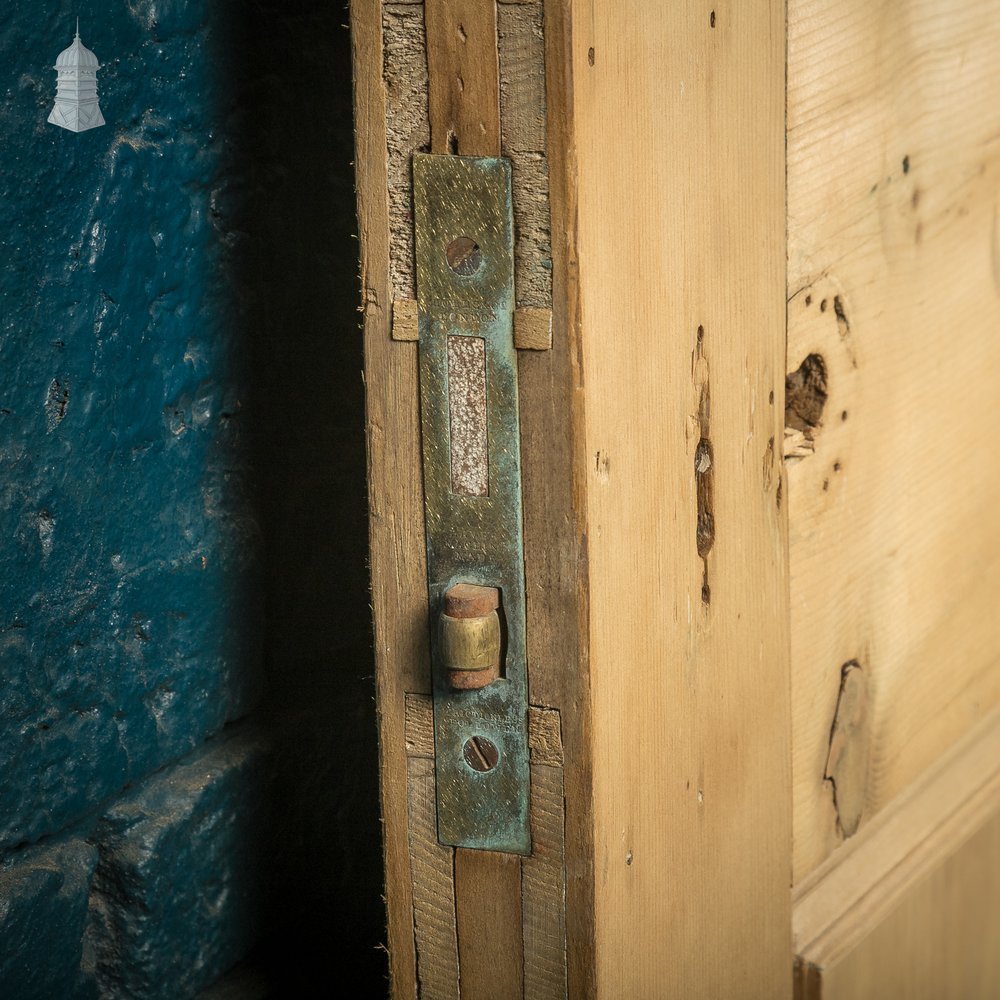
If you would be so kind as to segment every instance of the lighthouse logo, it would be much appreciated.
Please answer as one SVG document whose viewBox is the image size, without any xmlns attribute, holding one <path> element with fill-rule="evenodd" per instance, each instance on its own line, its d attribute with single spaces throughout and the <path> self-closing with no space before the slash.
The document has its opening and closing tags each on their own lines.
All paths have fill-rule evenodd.
<svg viewBox="0 0 1000 1000">
<path fill-rule="evenodd" d="M 106 124 L 98 103 L 96 79 L 99 65 L 96 55 L 82 44 L 78 19 L 74 42 L 58 56 L 55 66 L 57 74 L 57 95 L 48 122 L 74 132 L 81 132 Z"/>
</svg>

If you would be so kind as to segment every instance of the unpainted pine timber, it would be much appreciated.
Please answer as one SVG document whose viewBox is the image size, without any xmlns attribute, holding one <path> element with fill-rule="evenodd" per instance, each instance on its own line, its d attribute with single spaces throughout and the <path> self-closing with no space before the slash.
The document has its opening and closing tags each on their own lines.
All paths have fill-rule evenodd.
<svg viewBox="0 0 1000 1000">
<path fill-rule="evenodd" d="M 409 839 L 413 897 L 413 921 L 420 1000 L 459 1000 L 459 963 L 454 885 L 454 850 L 440 844 L 437 838 L 436 783 L 433 759 L 413 757 L 408 760 Z"/>
<path fill-rule="evenodd" d="M 1000 710 L 996 709 L 943 758 L 804 880 L 793 895 L 797 975 L 797 996 L 805 1000 L 862 1000 L 894 996 L 930 1000 L 992 998 L 1000 995 L 1000 785 Z"/>
<path fill-rule="evenodd" d="M 779 998 L 791 995 L 789 689 L 785 515 L 780 503 L 784 352 L 784 3 L 762 0 L 707 6 L 632 0 L 598 5 L 575 0 L 573 7 L 574 124 L 579 190 L 577 238 L 586 448 L 589 573 L 589 660 L 592 712 L 596 991 L 598 997 Z"/>
<path fill-rule="evenodd" d="M 562 745 L 561 722 L 560 713 L 553 709 L 530 706 L 529 711 L 528 737 L 531 763 L 562 767 L 564 761 Z"/>
<path fill-rule="evenodd" d="M 504 151 L 512 163 L 512 181 L 514 192 L 515 258 L 515 285 L 518 306 L 540 309 L 551 308 L 553 269 L 549 212 L 549 161 L 545 154 L 533 152 Z"/>
<path fill-rule="evenodd" d="M 507 151 L 545 153 L 546 148 L 544 34 L 543 0 L 518 3 L 499 1 L 497 8 L 502 147 Z"/>
<path fill-rule="evenodd" d="M 577 186 L 575 119 L 572 112 L 575 65 L 572 56 L 572 10 L 570 0 L 544 0 L 544 30 L 546 163 L 549 177 L 552 272 L 552 349 L 518 352 L 523 494 L 529 691 L 532 704 L 560 710 L 565 815 L 566 953 L 569 997 L 580 1000 L 594 997 L 594 870 L 588 645 L 588 585 L 586 507 L 587 468 L 583 423 L 584 397 L 580 365 L 579 292 L 576 240 Z M 532 744 L 532 764 L 540 762 L 538 745 Z"/>
<path fill-rule="evenodd" d="M 515 271 L 517 304 L 541 319 L 541 310 L 551 308 L 553 271 L 549 203 L 549 163 L 547 157 L 547 117 L 545 41 L 545 14 L 542 0 L 523 3 L 501 3 L 497 5 L 502 151 L 512 162 L 515 235 Z M 526 346 L 518 341 L 518 317 L 525 318 L 525 310 L 520 308 L 515 318 L 516 347 Z M 543 338 L 539 343 L 529 345 L 537 349 L 549 349 Z"/>
<path fill-rule="evenodd" d="M 432 152 L 440 154 L 454 153 L 469 156 L 498 156 L 500 152 L 500 123 L 497 39 L 497 14 L 495 0 L 425 0 L 425 15 L 429 80 L 429 102 Z"/>
<path fill-rule="evenodd" d="M 393 340 L 414 342 L 419 340 L 419 330 L 417 300 L 396 298 L 392 305 L 391 335 Z"/>
<path fill-rule="evenodd" d="M 925 0 L 789 0 L 788 16 L 788 370 L 791 375 L 788 486 L 790 548 L 793 725 L 794 877 L 797 884 L 843 841 L 831 781 L 824 780 L 843 665 L 854 660 L 867 679 L 870 750 L 860 829 L 948 749 L 966 730 L 1000 702 L 1000 516 L 1000 464 L 996 437 L 1000 407 L 1000 4 Z"/>
<path fill-rule="evenodd" d="M 517 855 L 459 848 L 455 850 L 455 885 L 462 1000 L 523 1000 L 523 947 L 521 901 L 521 858 Z"/>
<path fill-rule="evenodd" d="M 384 302 L 412 295 L 412 262 L 408 248 L 409 155 L 423 142 L 420 105 L 426 69 L 412 41 L 419 37 L 422 4 L 385 4 L 384 14 L 403 35 L 383 59 L 378 4 L 364 3 L 353 5 L 359 139 L 359 211 L 366 281 L 368 357 L 379 362 L 368 370 L 369 413 L 377 418 L 369 434 L 383 448 L 388 427 L 402 426 L 402 435 L 392 439 L 394 462 L 372 448 L 372 564 L 376 626 L 382 641 L 377 651 L 383 752 L 383 807 L 385 815 L 390 958 L 393 996 L 412 997 L 415 984 L 411 885 L 398 868 L 405 846 L 404 777 L 384 765 L 395 761 L 397 742 L 402 742 L 402 692 L 427 690 L 425 578 L 419 513 L 410 504 L 420 471 L 410 437 L 416 405 L 415 358 L 406 344 L 398 355 L 386 356 Z M 552 210 L 561 221 L 552 250 L 553 283 L 560 306 L 552 320 L 557 349 L 519 363 L 525 464 L 525 532 L 532 552 L 527 565 L 529 637 L 535 636 L 530 681 L 537 700 L 558 708 L 565 694 L 575 709 L 564 730 L 574 756 L 565 781 L 573 800 L 565 807 L 572 849 L 567 857 L 571 972 L 574 996 L 587 997 L 592 977 L 592 866 L 586 702 L 578 695 L 587 689 L 581 637 L 585 632 L 585 568 L 581 511 L 582 479 L 571 458 L 580 426 L 577 369 L 575 280 L 572 217 L 576 195 L 571 173 L 572 127 L 568 112 L 571 70 L 567 55 L 568 13 L 562 0 L 555 0 L 546 7 L 546 86 L 559 107 L 549 115 L 550 158 L 561 174 L 553 183 Z M 381 228 L 387 182 L 396 195 L 391 223 L 396 287 L 380 299 L 370 275 L 386 264 L 388 237 L 368 226 L 373 214 Z M 370 74 L 383 71 L 389 124 L 398 134 L 389 140 L 389 180 L 384 173 L 385 124 L 373 109 L 380 95 Z M 532 747 L 533 761 L 555 752 L 543 724 Z"/>
<path fill-rule="evenodd" d="M 869 767 L 870 731 L 868 712 L 867 678 L 860 666 L 853 661 L 843 667 L 840 693 L 831 731 L 825 777 L 832 785 L 832 791 L 838 822 L 845 837 L 853 836 L 857 831 L 864 809 L 864 802 Z"/>
<path fill-rule="evenodd" d="M 376 0 L 353 0 L 351 14 L 355 102 L 358 206 L 365 350 L 367 439 L 370 517 L 370 548 L 380 750 L 380 774 L 388 922 L 387 939 L 391 987 L 394 997 L 415 997 L 416 979 L 412 897 L 407 831 L 407 764 L 403 737 L 405 692 L 426 692 L 429 688 L 429 658 L 426 635 L 427 591 L 419 455 L 416 345 L 395 343 L 390 339 L 389 220 L 385 89 L 381 71 L 383 64 L 381 4 Z"/>
<path fill-rule="evenodd" d="M 532 855 L 521 859 L 521 932 L 523 936 L 523 996 L 532 1000 L 565 1000 L 567 993 L 567 969 L 564 805 L 560 713 L 533 705 L 529 711 L 529 742 L 531 749 L 531 803 Z M 432 698 L 409 694 L 406 699 L 406 745 L 409 756 L 423 759 L 422 766 L 410 761 L 410 827 L 411 863 L 414 868 L 415 919 L 422 1000 L 429 985 L 422 970 L 429 961 L 436 981 L 451 982 L 450 971 L 455 937 L 454 900 L 451 904 L 451 921 L 441 919 L 441 908 L 433 905 L 442 898 L 438 875 L 445 867 L 451 877 L 451 852 L 437 844 L 428 794 L 433 803 L 433 717 Z M 466 983 L 470 993 L 483 980 L 466 967 Z M 430 870 L 417 866 L 416 857 L 425 865 L 430 858 Z M 430 910 L 438 919 L 429 920 L 425 911 Z M 496 955 L 492 943 L 484 949 Z"/>
<path fill-rule="evenodd" d="M 883 1000 L 887 997 L 904 997 L 908 1000 L 995 1000 L 1000 991 L 1000 811 L 925 880 L 913 886 L 895 912 L 869 935 L 850 955 L 828 970 L 809 969 L 813 992 L 803 994 L 809 1000 Z"/>
<path fill-rule="evenodd" d="M 528 735 L 531 763 L 561 767 L 563 763 L 560 716 L 556 710 L 530 705 L 528 720 Z M 417 695 L 406 695 L 405 734 L 406 751 L 409 756 L 434 757 L 433 706 L 430 696 Z"/>
<path fill-rule="evenodd" d="M 405 704 L 405 737 L 406 751 L 409 756 L 433 758 L 435 754 L 433 724 L 433 701 L 430 696 L 424 695 L 407 694 Z"/>
<path fill-rule="evenodd" d="M 561 767 L 533 763 L 531 769 L 531 804 L 532 855 L 522 860 L 522 914 L 524 965 L 524 997 L 533 1000 L 567 1000 L 567 970 L 565 904 L 565 847 L 563 789 L 563 772 Z"/>
</svg>

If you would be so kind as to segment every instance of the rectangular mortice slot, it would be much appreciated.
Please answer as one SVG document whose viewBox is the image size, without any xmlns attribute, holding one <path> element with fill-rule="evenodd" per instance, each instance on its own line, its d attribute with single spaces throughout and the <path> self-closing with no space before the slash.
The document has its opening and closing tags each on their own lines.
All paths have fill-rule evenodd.
<svg viewBox="0 0 1000 1000">
<path fill-rule="evenodd" d="M 486 350 L 484 338 L 465 336 L 448 336 L 448 384 L 450 440 L 451 487 L 455 494 L 477 497 L 489 496 L 489 477 L 486 388 Z"/>
</svg>

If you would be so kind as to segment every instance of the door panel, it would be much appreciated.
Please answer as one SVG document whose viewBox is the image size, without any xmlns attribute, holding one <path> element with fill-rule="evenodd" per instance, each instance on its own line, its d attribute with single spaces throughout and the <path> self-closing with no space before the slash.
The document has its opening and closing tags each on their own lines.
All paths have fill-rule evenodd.
<svg viewBox="0 0 1000 1000">
<path fill-rule="evenodd" d="M 858 1000 L 893 997 L 968 1000 L 995 998 L 1000 980 L 1000 712 L 996 710 L 929 771 L 803 881 L 795 893 L 793 917 L 797 957 L 797 995 L 806 1000 Z"/>
<path fill-rule="evenodd" d="M 788 7 L 788 368 L 790 383 L 785 449 L 789 483 L 793 729 L 794 882 L 799 883 L 858 825 L 856 816 L 839 814 L 846 801 L 861 804 L 861 828 L 1000 701 L 1000 518 L 995 514 L 1000 478 L 996 430 L 1000 389 L 1000 281 L 1000 4 L 922 0 L 790 0 Z M 862 670 L 868 691 L 863 725 L 854 727 L 855 759 L 837 784 L 830 779 L 830 739 L 846 665 Z"/>
<path fill-rule="evenodd" d="M 810 970 L 809 988 L 801 995 L 809 1000 L 881 1000 L 892 997 L 910 1000 L 995 1000 L 1000 979 L 1000 811 L 924 881 L 914 885 L 895 910 L 852 951 L 825 971 Z"/>
</svg>

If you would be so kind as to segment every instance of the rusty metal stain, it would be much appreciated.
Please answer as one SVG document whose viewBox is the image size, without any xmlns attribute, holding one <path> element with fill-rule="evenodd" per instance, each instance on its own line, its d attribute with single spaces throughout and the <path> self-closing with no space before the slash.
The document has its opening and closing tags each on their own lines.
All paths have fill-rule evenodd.
<svg viewBox="0 0 1000 1000">
<path fill-rule="evenodd" d="M 510 164 L 504 159 L 416 154 L 413 161 L 422 436 L 430 614 L 437 622 L 445 592 L 457 582 L 500 588 L 506 630 L 502 677 L 482 689 L 455 691 L 448 684 L 436 627 L 431 629 L 439 840 L 448 845 L 530 854 L 525 614 L 519 433 L 515 348 L 513 344 L 513 233 Z M 450 357 L 471 358 L 480 347 L 452 349 L 451 340 L 471 337 L 482 343 L 484 383 L 460 376 L 462 402 L 454 403 L 449 398 Z M 493 745 L 497 751 L 496 763 L 484 771 L 469 765 L 468 742 L 475 746 Z M 453 406 L 462 411 L 456 440 Z M 456 465 L 462 489 L 456 489 Z"/>
<path fill-rule="evenodd" d="M 485 496 L 489 495 L 488 472 L 486 358 L 485 342 L 481 337 L 448 336 L 448 384 L 450 427 L 450 449 L 452 488 L 453 492 L 470 496 Z"/>
</svg>

